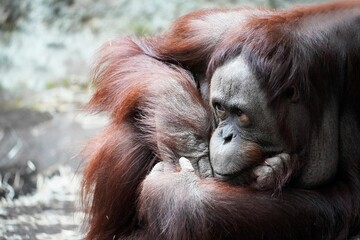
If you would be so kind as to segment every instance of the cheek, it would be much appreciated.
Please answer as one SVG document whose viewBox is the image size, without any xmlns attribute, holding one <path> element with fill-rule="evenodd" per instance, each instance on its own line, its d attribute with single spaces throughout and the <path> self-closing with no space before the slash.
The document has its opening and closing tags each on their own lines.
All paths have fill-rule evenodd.
<svg viewBox="0 0 360 240">
<path fill-rule="evenodd" d="M 243 157 L 244 161 L 250 162 L 249 163 L 249 165 L 253 165 L 261 163 L 264 159 L 264 155 L 263 150 L 261 146 L 255 143 L 251 142 L 244 142 L 242 145 Z"/>
</svg>

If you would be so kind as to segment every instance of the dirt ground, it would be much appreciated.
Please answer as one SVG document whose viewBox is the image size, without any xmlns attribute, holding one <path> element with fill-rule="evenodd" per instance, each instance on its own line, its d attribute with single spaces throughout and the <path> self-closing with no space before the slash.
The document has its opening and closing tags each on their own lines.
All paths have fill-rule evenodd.
<svg viewBox="0 0 360 240">
<path fill-rule="evenodd" d="M 12 201 L 4 200 L 0 201 L 0 239 L 13 240 L 25 240 L 29 239 L 48 240 L 68 240 L 83 239 L 82 228 L 83 214 L 79 202 L 79 194 L 78 190 L 79 184 L 79 175 L 75 174 L 71 167 L 67 166 L 60 166 L 55 176 L 39 176 L 39 185 L 41 185 L 34 193 L 21 197 Z"/>
<path fill-rule="evenodd" d="M 55 240 L 68 240 L 83 239 L 82 223 L 84 214 L 81 209 L 79 190 L 82 172 L 80 151 L 91 136 L 95 135 L 104 124 L 106 120 L 76 112 L 61 114 L 51 114 L 21 109 L 12 110 L 0 111 L 0 239 L 13 240 L 34 239 Z"/>
</svg>

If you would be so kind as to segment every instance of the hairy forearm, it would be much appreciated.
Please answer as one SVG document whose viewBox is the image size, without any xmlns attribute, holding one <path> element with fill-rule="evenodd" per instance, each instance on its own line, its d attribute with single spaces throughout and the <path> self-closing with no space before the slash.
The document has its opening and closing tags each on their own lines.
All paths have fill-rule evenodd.
<svg viewBox="0 0 360 240">
<path fill-rule="evenodd" d="M 139 201 L 140 209 L 139 213 L 144 229 L 152 229 L 148 235 L 156 236 L 161 239 L 215 239 L 234 238 L 261 239 L 265 237 L 269 239 L 326 239 L 337 236 L 336 230 L 333 229 L 336 217 L 330 202 L 323 196 L 315 191 L 297 189 L 284 191 L 281 197 L 272 196 L 271 192 L 251 190 L 251 189 L 232 186 L 226 183 L 218 182 L 212 178 L 200 179 L 190 168 L 177 171 L 173 169 L 169 171 L 168 167 L 163 165 L 159 169 L 157 165 L 143 183 Z M 344 205 L 337 209 L 341 218 L 346 210 Z M 301 229 L 312 229 L 305 232 Z"/>
</svg>

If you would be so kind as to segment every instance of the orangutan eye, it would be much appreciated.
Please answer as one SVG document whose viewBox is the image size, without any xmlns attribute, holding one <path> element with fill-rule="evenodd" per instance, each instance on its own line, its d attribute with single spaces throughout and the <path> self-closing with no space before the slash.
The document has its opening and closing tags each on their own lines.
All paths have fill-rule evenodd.
<svg viewBox="0 0 360 240">
<path fill-rule="evenodd" d="M 238 117 L 240 117 L 244 114 L 242 110 L 238 109 L 237 108 L 235 112 Z"/>
<path fill-rule="evenodd" d="M 214 107 L 216 114 L 219 117 L 217 118 L 224 119 L 226 116 L 226 109 L 219 103 L 214 103 Z"/>
<path fill-rule="evenodd" d="M 217 112 L 224 112 L 225 110 L 225 109 L 220 103 L 216 103 L 215 102 L 214 107 Z"/>
</svg>

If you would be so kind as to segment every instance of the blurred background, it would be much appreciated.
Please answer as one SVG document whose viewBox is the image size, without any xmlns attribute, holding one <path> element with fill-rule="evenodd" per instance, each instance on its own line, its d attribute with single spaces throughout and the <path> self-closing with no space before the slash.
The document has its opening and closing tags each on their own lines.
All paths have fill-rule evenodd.
<svg viewBox="0 0 360 240">
<path fill-rule="evenodd" d="M 321 1 L 289 0 L 199 0 L 195 1 L 177 0 L 101 0 L 0 0 L 0 239 L 82 239 L 82 214 L 78 193 L 82 170 L 79 153 L 88 139 L 99 131 L 106 124 L 107 116 L 95 116 L 82 111 L 82 107 L 88 100 L 91 93 L 89 74 L 94 54 L 98 48 L 109 40 L 119 36 L 134 35 L 140 36 L 160 33 L 169 26 L 174 19 L 196 9 L 214 7 L 255 6 L 277 8 L 297 4 L 307 4 Z"/>
</svg>

